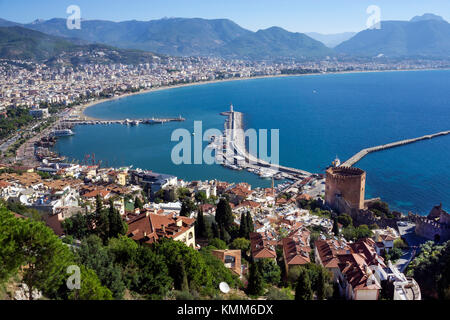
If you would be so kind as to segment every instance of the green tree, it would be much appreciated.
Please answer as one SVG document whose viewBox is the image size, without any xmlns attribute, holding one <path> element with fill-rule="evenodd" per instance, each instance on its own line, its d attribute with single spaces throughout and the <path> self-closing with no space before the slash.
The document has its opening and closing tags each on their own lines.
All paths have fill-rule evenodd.
<svg viewBox="0 0 450 320">
<path fill-rule="evenodd" d="M 231 207 L 229 203 L 225 198 L 221 198 L 219 202 L 216 210 L 216 214 L 215 218 L 217 223 L 219 227 L 223 227 L 227 232 L 229 230 L 233 223 L 233 216 Z"/>
<path fill-rule="evenodd" d="M 208 198 L 206 192 L 204 191 L 200 191 L 196 193 L 195 198 L 197 202 L 203 204 L 207 203 Z"/>
<path fill-rule="evenodd" d="M 281 270 L 277 263 L 274 260 L 270 259 L 261 259 L 257 262 L 258 264 L 258 268 L 260 271 L 263 277 L 265 283 L 269 283 L 274 285 L 278 285 L 280 283 L 281 277 Z"/>
<path fill-rule="evenodd" d="M 180 213 L 181 216 L 189 217 L 191 214 L 193 212 L 197 210 L 197 207 L 193 201 L 189 198 L 185 198 L 182 202 L 182 205 Z"/>
<path fill-rule="evenodd" d="M 353 221 L 351 217 L 347 214 L 344 214 L 339 216 L 337 221 L 341 224 L 342 224 L 345 229 L 347 227 L 353 225 Z"/>
<path fill-rule="evenodd" d="M 252 216 L 250 212 L 247 212 L 247 217 L 246 215 L 247 222 L 247 226 L 249 234 L 254 232 L 254 225 Z"/>
<path fill-rule="evenodd" d="M 300 268 L 300 270 L 296 286 L 295 295 L 295 300 L 300 301 L 308 301 L 313 299 L 313 292 L 311 288 L 311 283 L 308 271 L 304 268 Z"/>
<path fill-rule="evenodd" d="M 334 218 L 333 221 L 333 227 L 332 232 L 333 232 L 335 236 L 339 236 L 340 233 L 339 230 L 338 222 L 336 218 Z"/>
<path fill-rule="evenodd" d="M 243 238 L 249 239 L 249 229 L 248 224 L 247 217 L 246 213 L 242 213 L 240 223 L 239 235 L 242 239 Z"/>
<path fill-rule="evenodd" d="M 177 278 L 178 268 L 177 262 L 182 259 L 184 263 L 189 285 L 191 290 L 212 290 L 212 283 L 211 270 L 209 269 L 200 253 L 192 248 L 188 247 L 183 243 L 178 241 L 174 241 L 169 239 L 165 239 L 154 245 L 155 253 L 164 257 L 168 268 L 170 277 L 173 279 Z"/>
<path fill-rule="evenodd" d="M 234 240 L 233 241 L 230 246 L 233 249 L 242 251 L 243 256 L 247 256 L 250 250 L 251 243 L 250 242 L 250 241 L 244 238 L 238 238 Z"/>
<path fill-rule="evenodd" d="M 138 244 L 130 238 L 124 236 L 120 236 L 117 238 L 113 238 L 109 240 L 108 247 L 108 251 L 112 254 L 114 258 L 114 262 L 115 262 L 124 267 L 129 264 L 134 262 L 136 258 L 138 248 L 139 248 Z"/>
<path fill-rule="evenodd" d="M 116 208 L 115 210 L 114 204 L 112 198 L 109 203 L 109 212 L 108 216 L 109 224 L 109 238 L 115 238 L 122 235 L 125 235 L 127 231 L 127 226 L 120 215 L 120 214 Z"/>
<path fill-rule="evenodd" d="M 206 223 L 205 223 L 203 211 L 200 209 L 199 209 L 195 226 L 196 236 L 198 238 L 206 238 L 208 237 Z"/>
<path fill-rule="evenodd" d="M 97 194 L 96 199 L 96 212 L 99 217 L 100 215 L 103 210 L 103 202 L 99 194 L 98 196 Z"/>
<path fill-rule="evenodd" d="M 358 227 L 349 226 L 346 228 L 344 228 L 342 234 L 347 241 L 356 241 L 360 239 L 373 237 L 373 233 L 367 225 L 362 225 Z"/>
<path fill-rule="evenodd" d="M 125 284 L 122 275 L 122 268 L 114 263 L 114 257 L 107 247 L 103 246 L 103 241 L 97 236 L 93 235 L 83 240 L 82 244 L 79 250 L 76 251 L 78 262 L 93 270 L 98 276 L 102 284 L 112 291 L 114 299 L 122 299 L 125 288 Z"/>
<path fill-rule="evenodd" d="M 43 223 L 32 221 L 28 219 L 17 219 L 4 208 L 0 208 L 0 248 L 0 280 L 5 281 L 12 275 L 18 272 L 20 267 L 24 267 L 21 272 L 22 280 L 27 286 L 29 290 L 29 298 L 33 299 L 32 292 L 36 289 L 51 297 L 55 296 L 58 290 L 65 282 L 68 277 L 66 271 L 68 266 L 73 265 L 73 255 L 69 249 L 53 232 L 50 228 L 46 227 Z"/>
<path fill-rule="evenodd" d="M 175 273 L 174 286 L 176 290 L 187 292 L 189 291 L 189 286 L 186 272 L 183 260 L 180 259 L 176 264 L 177 272 Z"/>
<path fill-rule="evenodd" d="M 169 276 L 169 272 L 164 256 L 157 254 L 147 247 L 139 247 L 137 251 L 137 257 L 138 275 L 137 280 L 133 285 L 132 289 L 137 292 L 151 299 L 161 299 L 165 297 L 173 285 L 173 279 Z"/>
<path fill-rule="evenodd" d="M 65 233 L 74 237 L 77 239 L 82 239 L 92 234 L 94 222 L 96 219 L 95 214 L 90 213 L 84 214 L 79 213 L 67 219 L 62 222 L 62 226 Z"/>
<path fill-rule="evenodd" d="M 219 229 L 217 223 L 213 222 L 211 226 L 213 238 L 220 238 L 220 234 Z"/>
<path fill-rule="evenodd" d="M 96 225 L 95 231 L 94 233 L 100 237 L 106 245 L 110 235 L 110 225 L 109 214 L 108 210 L 101 210 L 97 217 L 95 225 Z"/>
<path fill-rule="evenodd" d="M 264 281 L 257 264 L 253 261 L 250 266 L 248 282 L 247 293 L 249 295 L 255 296 L 259 296 L 263 294 L 264 290 Z"/>
<path fill-rule="evenodd" d="M 0 285 L 7 281 L 11 276 L 17 273 L 19 268 L 23 263 L 24 259 L 18 250 L 20 245 L 16 239 L 19 238 L 22 231 L 22 225 L 7 209 L 2 206 L 0 208 Z"/>
<path fill-rule="evenodd" d="M 319 265 L 314 264 L 310 263 L 306 267 L 311 283 L 311 290 L 315 293 L 318 300 L 325 300 L 332 296 L 333 292 L 332 277 L 331 273 L 325 268 Z"/>
<path fill-rule="evenodd" d="M 101 283 L 94 271 L 85 267 L 86 266 L 80 266 L 81 276 L 81 283 L 80 289 L 73 289 L 68 296 L 68 300 L 80 300 L 84 301 L 89 300 L 112 300 L 112 295 L 111 291 L 107 288 L 101 285 Z"/>
<path fill-rule="evenodd" d="M 144 207 L 144 205 L 139 197 L 137 196 L 135 199 L 134 206 L 136 210 L 138 208 L 142 210 Z"/>
<path fill-rule="evenodd" d="M 224 250 L 228 249 L 227 243 L 222 240 L 217 238 L 213 238 L 209 243 L 209 245 L 214 247 L 220 250 Z"/>
</svg>

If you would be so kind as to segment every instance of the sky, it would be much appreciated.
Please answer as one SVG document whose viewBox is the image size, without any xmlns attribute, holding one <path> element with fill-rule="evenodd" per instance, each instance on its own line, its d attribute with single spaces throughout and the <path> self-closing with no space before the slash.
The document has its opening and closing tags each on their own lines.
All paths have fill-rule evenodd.
<svg viewBox="0 0 450 320">
<path fill-rule="evenodd" d="M 208 19 L 221 18 L 230 19 L 245 28 L 255 31 L 273 26 L 278 26 L 293 32 L 317 32 L 329 34 L 351 31 L 357 32 L 366 28 L 366 23 L 370 15 L 366 11 L 370 5 L 377 5 L 381 9 L 381 20 L 409 20 L 414 16 L 429 13 L 438 14 L 450 22 L 450 0 L 444 0 L 36 0 L 0 0 L 0 18 L 21 23 L 28 23 L 38 19 L 64 18 L 70 16 L 66 12 L 69 5 L 78 5 L 81 10 L 81 18 L 88 20 L 97 19 L 114 21 L 137 20 L 145 21 L 169 17 L 204 18 Z"/>
</svg>

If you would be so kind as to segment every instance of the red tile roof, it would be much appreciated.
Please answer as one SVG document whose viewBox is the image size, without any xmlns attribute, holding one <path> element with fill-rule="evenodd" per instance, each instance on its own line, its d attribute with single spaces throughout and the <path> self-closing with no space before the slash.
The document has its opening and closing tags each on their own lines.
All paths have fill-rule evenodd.
<svg viewBox="0 0 450 320">
<path fill-rule="evenodd" d="M 338 256 L 341 255 L 350 253 L 351 248 L 347 245 L 343 243 L 336 240 L 319 240 L 315 242 L 315 246 L 318 252 L 319 258 L 325 268 L 337 268 L 339 263 Z"/>
<path fill-rule="evenodd" d="M 196 220 L 185 217 L 172 218 L 174 217 L 169 216 L 154 214 L 142 214 L 128 223 L 129 228 L 128 234 L 133 240 L 145 243 L 153 243 L 157 241 L 161 238 L 175 238 L 192 228 Z"/>
<path fill-rule="evenodd" d="M 275 248 L 273 242 L 270 241 L 260 233 L 251 233 L 250 235 L 251 247 L 251 252 L 254 259 L 263 259 L 267 258 L 272 259 L 276 259 L 277 256 Z"/>
<path fill-rule="evenodd" d="M 369 280 L 373 272 L 369 268 L 363 256 L 359 254 L 351 253 L 353 254 L 341 255 L 338 257 L 339 261 L 338 265 L 341 272 L 345 278 L 348 283 L 352 286 L 353 290 L 365 290 L 382 289 L 377 283 Z"/>
</svg>

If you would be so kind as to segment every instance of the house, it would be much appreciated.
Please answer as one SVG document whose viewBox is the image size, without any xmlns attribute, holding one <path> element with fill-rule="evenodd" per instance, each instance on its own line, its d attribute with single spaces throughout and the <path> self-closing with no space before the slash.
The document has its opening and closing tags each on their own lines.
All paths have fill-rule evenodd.
<svg viewBox="0 0 450 320">
<path fill-rule="evenodd" d="M 225 267 L 229 269 L 234 273 L 240 277 L 241 277 L 242 273 L 241 258 L 241 250 L 214 250 L 213 249 L 212 254 L 224 263 Z"/>
<path fill-rule="evenodd" d="M 288 237 L 282 240 L 283 254 L 284 262 L 287 275 L 291 268 L 297 266 L 301 266 L 309 264 L 311 262 L 310 258 L 310 254 L 312 250 L 310 246 L 310 231 L 306 229 L 301 228 L 293 233 Z"/>
<path fill-rule="evenodd" d="M 385 254 L 383 253 L 388 252 L 394 248 L 394 241 L 401 238 L 400 237 L 398 233 L 395 229 L 393 229 L 388 227 L 387 229 L 379 230 L 374 230 L 374 236 L 373 238 L 376 243 L 377 253 L 380 255 Z"/>
<path fill-rule="evenodd" d="M 236 205 L 235 209 L 239 209 L 243 208 L 249 210 L 256 210 L 261 208 L 261 203 L 256 202 L 254 201 L 246 200 L 242 202 L 237 206 Z"/>
<path fill-rule="evenodd" d="M 333 279 L 338 285 L 340 294 L 349 300 L 378 300 L 382 281 L 389 279 L 385 271 L 386 267 L 384 259 L 377 254 L 376 243 L 371 239 L 361 239 L 354 243 L 348 244 L 343 240 L 330 239 L 332 240 L 320 240 L 315 242 L 316 262 L 326 268 L 333 273 Z"/>
<path fill-rule="evenodd" d="M 200 206 L 201 209 L 204 214 L 211 215 L 215 216 L 216 211 L 216 207 L 210 204 L 204 204 Z"/>
<path fill-rule="evenodd" d="M 150 171 L 135 170 L 130 172 L 130 179 L 132 183 L 136 185 L 140 185 L 144 190 L 147 190 L 149 196 L 153 197 L 159 190 L 164 189 L 170 186 L 177 186 L 178 182 L 177 177 L 170 175 L 161 174 Z"/>
<path fill-rule="evenodd" d="M 195 225 L 195 219 L 184 217 L 164 216 L 166 215 L 153 214 L 148 212 L 128 221 L 128 231 L 127 236 L 142 244 L 152 244 L 163 238 L 167 238 L 183 242 L 189 247 L 196 249 L 194 223 Z"/>
<path fill-rule="evenodd" d="M 346 240 L 338 240 L 332 239 L 330 240 L 319 240 L 315 242 L 315 262 L 329 270 L 333 274 L 333 278 L 335 281 L 338 277 L 340 272 L 338 267 L 339 261 L 338 256 L 341 255 L 349 254 L 351 249 L 345 241 Z"/>
<path fill-rule="evenodd" d="M 359 254 L 355 254 L 340 255 L 338 257 L 338 265 L 340 272 L 337 281 L 339 285 L 340 293 L 348 300 L 378 300 L 381 288 L 381 284 L 380 282 L 363 257 Z"/>
<path fill-rule="evenodd" d="M 256 261 L 260 259 L 271 259 L 276 260 L 277 256 L 275 247 L 276 245 L 276 241 L 268 239 L 266 235 L 259 233 L 254 232 L 250 234 L 251 248 L 251 254 L 254 260 Z"/>
<path fill-rule="evenodd" d="M 114 183 L 121 186 L 125 186 L 127 181 L 127 175 L 125 172 L 121 171 L 111 170 L 111 171 L 107 173 L 107 179 L 109 183 Z"/>
<path fill-rule="evenodd" d="M 230 195 L 230 200 L 233 204 L 238 205 L 248 198 L 249 197 L 254 193 L 251 189 L 251 187 L 247 184 L 238 184 L 227 193 Z"/>
</svg>

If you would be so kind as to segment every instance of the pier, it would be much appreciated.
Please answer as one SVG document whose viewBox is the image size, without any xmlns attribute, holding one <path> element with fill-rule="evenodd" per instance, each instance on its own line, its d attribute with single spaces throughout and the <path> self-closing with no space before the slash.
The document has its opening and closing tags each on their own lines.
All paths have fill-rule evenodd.
<svg viewBox="0 0 450 320">
<path fill-rule="evenodd" d="M 448 135 L 450 134 L 450 130 L 441 132 L 412 139 L 403 140 L 387 144 L 364 149 L 359 152 L 352 157 L 340 166 L 347 167 L 351 167 L 357 163 L 366 156 L 371 153 L 385 150 L 398 147 L 409 144 L 425 140 L 429 140 L 438 137 Z"/>
<path fill-rule="evenodd" d="M 227 148 L 234 151 L 233 154 L 234 157 L 240 157 L 246 161 L 245 168 L 252 170 L 259 170 L 264 169 L 270 171 L 276 171 L 273 173 L 281 173 L 283 178 L 292 178 L 297 179 L 312 176 L 312 173 L 299 169 L 287 167 L 277 164 L 272 164 L 256 157 L 248 152 L 245 145 L 245 132 L 243 126 L 243 114 L 239 112 L 235 112 L 232 108 L 231 111 L 221 113 L 221 115 L 228 117 L 224 127 L 225 131 L 224 137 L 222 137 L 225 141 L 220 141 L 215 145 L 222 146 L 225 144 Z"/>
<path fill-rule="evenodd" d="M 109 125 L 113 124 L 130 125 L 151 124 L 149 125 L 156 124 L 162 124 L 172 122 L 182 122 L 186 120 L 180 116 L 181 117 L 175 118 L 157 118 L 141 119 L 109 120 L 90 120 L 70 119 L 66 119 L 62 121 L 62 125 L 69 125 L 73 126 L 78 125 Z"/>
</svg>

